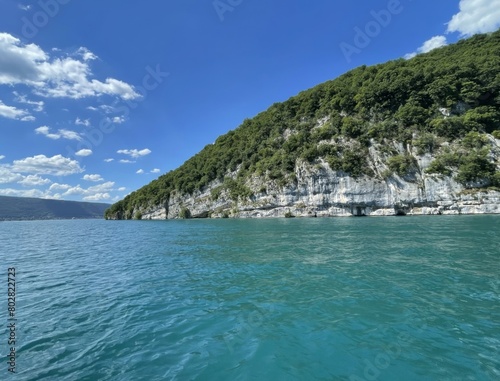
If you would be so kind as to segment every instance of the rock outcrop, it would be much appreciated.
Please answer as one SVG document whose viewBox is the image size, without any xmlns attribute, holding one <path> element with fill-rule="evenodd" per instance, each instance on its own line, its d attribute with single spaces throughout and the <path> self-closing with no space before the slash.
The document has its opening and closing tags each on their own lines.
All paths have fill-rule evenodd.
<svg viewBox="0 0 500 381">
<path fill-rule="evenodd" d="M 172 219 L 185 217 L 187 211 L 192 218 L 211 218 L 234 217 L 247 218 L 270 217 L 314 217 L 359 216 L 420 215 L 455 214 L 491 214 L 500 213 L 500 192 L 494 189 L 480 188 L 483 184 L 473 184 L 466 187 L 454 180 L 454 174 L 447 176 L 426 173 L 426 169 L 434 159 L 432 154 L 419 155 L 416 150 L 395 142 L 393 149 L 412 156 L 415 163 L 413 170 L 402 177 L 394 174 L 384 176 L 386 157 L 374 143 L 369 150 L 369 162 L 374 175 L 354 178 L 344 173 L 332 170 L 326 161 L 319 159 L 314 165 L 300 160 L 295 167 L 295 180 L 288 185 L 284 186 L 255 177 L 248 180 L 246 186 L 254 193 L 249 198 L 233 200 L 229 192 L 221 187 L 221 183 L 216 181 L 200 191 L 195 191 L 192 195 L 172 194 L 168 202 L 161 205 L 153 205 L 146 209 L 133 211 L 142 213 L 142 219 Z M 498 166 L 500 162 L 500 141 L 488 134 L 491 145 L 490 159 Z M 236 178 L 237 172 L 229 175 Z M 214 195 L 215 188 L 219 191 Z"/>
</svg>

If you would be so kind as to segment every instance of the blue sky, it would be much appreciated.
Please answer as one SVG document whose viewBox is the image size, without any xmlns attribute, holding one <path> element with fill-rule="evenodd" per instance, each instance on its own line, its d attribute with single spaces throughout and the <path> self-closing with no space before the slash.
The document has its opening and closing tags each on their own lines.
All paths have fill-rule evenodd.
<svg viewBox="0 0 500 381">
<path fill-rule="evenodd" d="M 292 0 L 155 0 L 126 2 L 122 0 L 46 0 L 32 1 L 0 0 L 0 195 L 37 197 L 84 201 L 114 202 L 181 164 L 215 139 L 273 104 L 364 64 L 369 65 L 425 52 L 474 34 L 493 31 L 500 27 L 500 0 L 352 0 L 348 2 Z"/>
</svg>

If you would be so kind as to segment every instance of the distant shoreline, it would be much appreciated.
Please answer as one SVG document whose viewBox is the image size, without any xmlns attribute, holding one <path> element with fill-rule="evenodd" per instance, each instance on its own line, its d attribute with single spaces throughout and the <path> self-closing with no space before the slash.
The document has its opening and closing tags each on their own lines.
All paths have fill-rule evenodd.
<svg viewBox="0 0 500 381">
<path fill-rule="evenodd" d="M 64 221 L 71 220 L 101 220 L 104 218 L 102 217 L 76 217 L 74 218 L 26 218 L 18 219 L 4 218 L 0 218 L 0 222 L 13 222 L 32 221 L 53 221 L 66 220 Z"/>
<path fill-rule="evenodd" d="M 0 221 L 64 220 L 79 219 L 97 219 L 104 218 L 104 212 L 111 205 L 106 203 L 99 203 L 46 199 L 5 196 L 0 196 Z"/>
</svg>

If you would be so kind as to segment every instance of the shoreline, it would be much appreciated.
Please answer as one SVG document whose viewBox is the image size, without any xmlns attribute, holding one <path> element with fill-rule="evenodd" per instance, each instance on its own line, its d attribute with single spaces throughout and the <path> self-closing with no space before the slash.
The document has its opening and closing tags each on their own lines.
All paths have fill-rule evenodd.
<svg viewBox="0 0 500 381">
<path fill-rule="evenodd" d="M 441 211 L 436 208 L 426 208 L 433 210 L 421 211 L 410 211 L 406 213 L 398 213 L 392 209 L 379 209 L 375 212 L 370 214 L 353 214 L 349 213 L 333 214 L 326 212 L 318 212 L 315 214 L 295 214 L 269 213 L 266 215 L 259 213 L 243 212 L 236 215 L 231 215 L 224 217 L 219 215 L 213 216 L 193 216 L 189 218 L 182 218 L 178 217 L 170 218 L 157 218 L 144 217 L 140 219 L 132 219 L 132 221 L 159 221 L 178 220 L 202 220 L 237 219 L 303 219 L 326 218 L 357 218 L 370 217 L 374 218 L 381 217 L 404 217 L 427 216 L 482 216 L 487 215 L 496 216 L 500 216 L 500 204 L 495 211 L 473 211 L 463 212 L 455 210 L 447 210 Z M 119 221 L 131 221 L 126 219 L 106 218 L 104 220 Z"/>
</svg>

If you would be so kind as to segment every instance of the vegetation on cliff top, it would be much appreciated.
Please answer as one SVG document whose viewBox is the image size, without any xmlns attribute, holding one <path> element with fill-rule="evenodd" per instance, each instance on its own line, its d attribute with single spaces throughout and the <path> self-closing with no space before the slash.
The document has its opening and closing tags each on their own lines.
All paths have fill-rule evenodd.
<svg viewBox="0 0 500 381">
<path fill-rule="evenodd" d="M 409 60 L 400 59 L 371 67 L 363 66 L 299 94 L 282 103 L 273 104 L 268 110 L 246 120 L 236 129 L 218 138 L 215 143 L 207 146 L 177 169 L 162 176 L 118 202 L 106 211 L 106 217 L 132 218 L 133 209 L 166 203 L 173 193 L 190 194 L 205 187 L 218 178 L 234 199 L 248 197 L 253 193 L 245 184 L 248 178 L 255 175 L 282 185 L 295 181 L 294 170 L 298 159 L 313 163 L 321 158 L 334 169 L 356 177 L 365 175 L 375 176 L 366 162 L 370 145 L 379 143 L 400 142 L 409 147 L 415 147 L 419 154 L 439 152 L 428 172 L 446 175 L 458 172 L 456 179 L 466 185 L 479 182 L 487 186 L 500 185 L 500 178 L 496 165 L 488 160 L 488 141 L 483 133 L 490 133 L 500 139 L 500 30 L 490 35 L 478 35 Z M 402 176 L 413 167 L 412 155 L 395 155 L 386 162 L 390 170 Z M 237 173 L 234 179 L 227 176 L 231 173 Z M 218 197 L 215 189 L 211 197 Z"/>
</svg>

